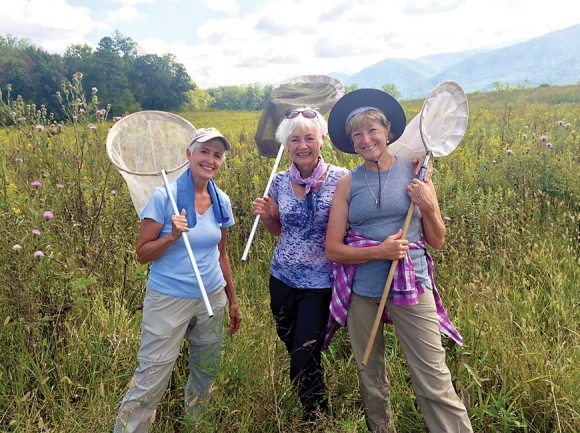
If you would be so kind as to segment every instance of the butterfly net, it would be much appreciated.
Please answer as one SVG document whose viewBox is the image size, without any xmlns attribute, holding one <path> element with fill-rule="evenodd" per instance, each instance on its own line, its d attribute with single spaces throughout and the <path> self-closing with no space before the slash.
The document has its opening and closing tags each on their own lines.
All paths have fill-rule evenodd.
<svg viewBox="0 0 580 433">
<path fill-rule="evenodd" d="M 106 145 L 107 154 L 112 163 L 117 167 L 127 184 L 134 207 L 138 213 L 145 205 L 154 189 L 164 183 L 160 173 L 162 169 L 166 171 L 169 181 L 175 180 L 187 167 L 186 148 L 190 138 L 195 131 L 195 127 L 188 121 L 174 114 L 160 111 L 142 111 L 126 116 L 113 125 L 107 136 Z"/>
<path fill-rule="evenodd" d="M 287 110 L 304 107 L 316 108 L 322 114 L 328 112 L 340 97 L 344 96 L 345 90 L 343 85 L 339 80 L 323 75 L 301 75 L 284 81 L 271 91 L 265 108 L 260 118 L 255 136 L 255 140 L 260 154 L 269 157 L 277 157 L 280 145 L 275 138 L 276 129 L 284 118 L 284 114 Z"/>
<path fill-rule="evenodd" d="M 389 152 L 404 159 L 422 158 L 427 151 L 426 144 L 432 152 L 434 157 L 448 156 L 460 143 L 467 127 L 468 117 L 468 104 L 466 95 L 460 85 L 451 81 L 445 81 L 435 87 L 424 102 L 422 110 L 409 123 L 400 138 L 389 147 Z"/>
</svg>

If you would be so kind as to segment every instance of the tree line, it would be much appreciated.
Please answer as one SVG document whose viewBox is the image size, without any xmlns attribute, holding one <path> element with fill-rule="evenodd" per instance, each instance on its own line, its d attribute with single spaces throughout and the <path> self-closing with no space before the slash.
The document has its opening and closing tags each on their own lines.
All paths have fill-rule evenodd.
<svg viewBox="0 0 580 433">
<path fill-rule="evenodd" d="M 142 110 L 180 111 L 185 110 L 239 110 L 258 111 L 265 108 L 272 85 L 262 86 L 258 84 L 221 86 L 202 90 L 189 75 L 184 66 L 172 55 L 138 54 L 138 43 L 116 31 L 110 36 L 102 37 L 96 49 L 86 44 L 70 44 L 63 55 L 49 53 L 25 39 L 20 39 L 11 35 L 0 36 L 0 102 L 18 99 L 24 104 L 32 104 L 59 119 L 65 117 L 59 93 L 73 82 L 82 87 L 82 93 L 94 99 L 96 94 L 101 109 L 112 117 Z M 396 98 L 401 96 L 394 85 L 386 84 L 381 87 Z M 346 92 L 358 89 L 357 83 L 346 87 Z M 4 122 L 11 119 L 9 113 L 0 113 Z"/>
<path fill-rule="evenodd" d="M 67 47 L 64 55 L 52 54 L 24 39 L 19 39 L 10 35 L 0 37 L 0 96 L 6 100 L 21 97 L 25 102 L 41 106 L 57 118 L 63 117 L 62 106 L 58 96 L 60 91 L 76 77 L 82 76 L 82 89 L 85 95 L 93 95 L 98 89 L 98 99 L 112 116 L 143 110 L 177 111 L 187 109 L 246 110 L 260 110 L 264 108 L 272 86 L 261 86 L 257 84 L 201 89 L 189 75 L 184 66 L 171 54 L 158 55 L 152 54 L 139 55 L 137 43 L 117 31 L 110 36 L 102 38 L 95 49 L 87 44 L 73 44 Z"/>
</svg>

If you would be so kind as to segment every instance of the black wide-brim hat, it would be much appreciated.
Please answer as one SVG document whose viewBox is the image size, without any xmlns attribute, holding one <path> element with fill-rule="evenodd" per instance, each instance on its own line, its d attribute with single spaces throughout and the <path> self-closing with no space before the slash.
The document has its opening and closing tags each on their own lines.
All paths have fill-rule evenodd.
<svg viewBox="0 0 580 433">
<path fill-rule="evenodd" d="M 391 125 L 390 131 L 391 135 L 390 139 L 390 143 L 396 141 L 402 134 L 406 126 L 406 117 L 403 109 L 397 100 L 386 92 L 376 89 L 359 89 L 348 93 L 336 102 L 329 115 L 328 122 L 329 135 L 334 146 L 341 151 L 352 154 L 356 153 L 352 142 L 346 131 L 346 121 L 349 115 L 356 109 L 362 107 L 373 107 L 383 112 Z"/>
</svg>

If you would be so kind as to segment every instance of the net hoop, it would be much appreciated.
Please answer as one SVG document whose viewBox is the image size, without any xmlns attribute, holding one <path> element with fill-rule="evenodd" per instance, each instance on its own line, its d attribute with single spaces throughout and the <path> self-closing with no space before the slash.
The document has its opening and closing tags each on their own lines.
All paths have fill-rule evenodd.
<svg viewBox="0 0 580 433">
<path fill-rule="evenodd" d="M 451 81 L 445 81 L 436 86 L 430 93 L 424 102 L 421 111 L 410 121 L 402 135 L 398 140 L 389 146 L 389 152 L 393 155 L 409 160 L 416 158 L 421 158 L 430 150 L 435 158 L 446 156 L 453 152 L 460 143 L 465 133 L 467 127 L 469 110 L 466 95 L 458 83 Z"/>
<path fill-rule="evenodd" d="M 126 181 L 135 208 L 138 213 L 146 204 L 155 188 L 163 184 L 161 170 L 165 171 L 170 181 L 175 180 L 188 166 L 186 155 L 187 144 L 196 129 L 189 121 L 175 114 L 161 111 L 147 110 L 129 114 L 114 124 L 107 135 L 106 144 L 107 155 Z"/>
</svg>

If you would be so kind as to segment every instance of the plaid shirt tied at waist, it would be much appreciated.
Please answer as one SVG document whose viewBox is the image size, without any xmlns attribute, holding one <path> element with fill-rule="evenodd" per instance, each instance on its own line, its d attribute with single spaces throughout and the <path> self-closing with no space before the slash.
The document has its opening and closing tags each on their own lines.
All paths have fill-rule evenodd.
<svg viewBox="0 0 580 433">
<path fill-rule="evenodd" d="M 331 266 L 334 278 L 330 307 L 330 311 L 323 348 L 327 349 L 336 330 L 346 326 L 352 286 L 356 265 L 344 265 L 334 262 Z M 393 304 L 401 306 L 412 306 L 419 304 L 419 296 L 424 293 L 424 289 L 415 274 L 414 267 L 408 252 L 404 259 L 398 261 L 393 280 L 391 291 Z M 458 345 L 463 345 L 463 339 L 448 317 L 434 282 L 433 275 L 433 261 L 425 245 L 425 241 L 422 238 L 419 242 L 409 243 L 409 249 L 424 249 L 428 266 L 428 272 L 432 288 L 438 316 L 440 331 L 455 341 Z M 377 246 L 381 243 L 374 240 L 353 229 L 349 229 L 345 239 L 346 246 L 363 247 Z M 393 324 L 387 309 L 385 307 L 383 318 L 386 323 Z"/>
</svg>

